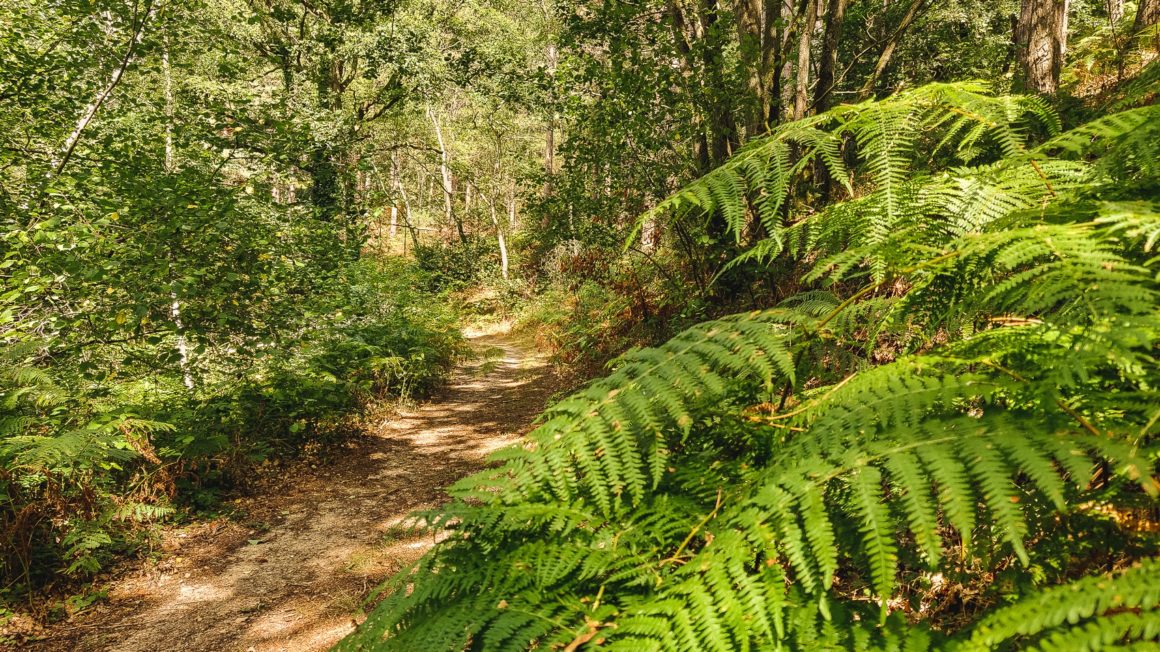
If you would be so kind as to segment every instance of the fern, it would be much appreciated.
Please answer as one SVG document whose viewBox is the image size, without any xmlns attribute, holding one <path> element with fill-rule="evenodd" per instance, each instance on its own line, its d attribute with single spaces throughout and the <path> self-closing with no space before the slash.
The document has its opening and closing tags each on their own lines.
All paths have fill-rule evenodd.
<svg viewBox="0 0 1160 652">
<path fill-rule="evenodd" d="M 1086 649 L 1094 649 L 1125 641 L 1156 641 L 1160 635 L 1160 564 L 1152 559 L 1132 568 L 1104 576 L 1089 577 L 1070 584 L 1048 590 L 1015 604 L 993 612 L 971 628 L 969 635 L 949 648 L 958 652 L 995 649 L 1000 643 L 1018 639 L 1024 647 L 1038 637 L 1037 645 L 1042 649 L 1082 649 L 1084 640 L 1088 642 Z"/>
<path fill-rule="evenodd" d="M 752 378 L 769 389 L 775 379 L 793 378 L 793 362 L 789 353 L 788 330 L 778 322 L 779 313 L 755 313 L 702 324 L 685 331 L 660 348 L 641 351 L 624 356 L 613 374 L 544 412 L 542 425 L 529 436 L 529 450 L 510 454 L 505 472 L 515 474 L 526 496 L 539 492 L 568 503 L 582 496 L 593 501 L 606 515 L 622 502 L 636 504 L 660 481 L 670 445 L 680 442 L 667 440 L 666 429 L 687 433 L 693 424 L 693 406 L 711 403 L 726 393 L 734 381 Z"/>
<path fill-rule="evenodd" d="M 909 178 L 919 139 L 929 140 L 942 135 L 931 151 L 940 151 L 949 142 L 958 138 L 960 146 L 955 153 L 964 160 L 976 158 L 972 151 L 985 142 L 993 142 L 1008 156 L 1024 154 L 1027 128 L 1034 121 L 1053 134 L 1059 132 L 1059 119 L 1041 99 L 1018 96 L 991 97 L 981 83 L 937 84 L 902 93 L 884 101 L 838 107 L 825 114 L 780 126 L 764 137 L 751 142 L 733 158 L 664 201 L 639 219 L 633 236 L 646 223 L 672 212 L 685 215 L 694 209 L 704 215 L 719 214 L 730 233 L 739 243 L 747 228 L 750 199 L 757 218 L 773 241 L 780 243 L 785 224 L 780 213 L 793 193 L 795 177 L 810 165 L 821 166 L 850 193 L 854 193 L 842 155 L 842 144 L 848 136 L 856 142 L 874 189 L 875 216 L 862 229 L 871 244 L 882 245 L 888 233 L 907 217 Z"/>
<path fill-rule="evenodd" d="M 457 484 L 450 504 L 424 517 L 448 535 L 427 557 L 383 587 L 387 596 L 340 649 L 427 650 L 755 650 L 759 649 L 970 650 L 1032 645 L 1070 649 L 1156 641 L 1157 566 L 1150 562 L 1117 574 L 1060 553 L 1088 534 L 1057 525 L 1085 517 L 1087 506 L 1156 505 L 1155 472 L 1160 330 L 1154 197 L 1124 191 L 1123 174 L 1151 189 L 1160 173 L 1145 156 L 1156 130 L 1150 107 L 1063 132 L 1054 113 L 1039 99 L 988 96 L 978 84 L 932 86 L 783 125 L 659 206 L 652 215 L 719 216 L 738 243 L 756 218 L 768 236 L 731 265 L 793 262 L 808 289 L 772 308 L 699 324 L 658 347 L 631 352 L 615 362 L 611 373 L 549 409 L 524 444 L 496 456 L 497 467 Z M 933 574 L 954 577 L 980 595 L 981 619 L 932 629 L 909 604 L 927 599 L 914 587 Z M 795 184 L 816 164 L 840 180 L 865 178 L 865 193 L 794 219 Z M 1002 607 L 992 581 L 999 568 L 1026 578 L 1017 602 Z M 845 169 L 842 142 L 856 145 L 860 163 Z M 1138 558 L 1152 543 L 1117 551 L 1121 558 Z"/>
</svg>

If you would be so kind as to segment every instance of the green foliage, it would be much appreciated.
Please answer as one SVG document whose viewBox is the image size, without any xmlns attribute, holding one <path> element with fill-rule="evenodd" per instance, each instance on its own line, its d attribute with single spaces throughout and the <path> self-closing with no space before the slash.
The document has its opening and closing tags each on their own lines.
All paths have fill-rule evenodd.
<svg viewBox="0 0 1160 652">
<path fill-rule="evenodd" d="M 821 241 L 831 247 L 864 246 L 880 251 L 892 232 L 910 226 L 911 218 L 937 207 L 962 219 L 994 217 L 995 212 L 1029 206 L 1049 191 L 1032 167 L 1015 175 L 985 167 L 970 170 L 971 179 L 958 169 L 931 179 L 924 175 L 916 179 L 912 171 L 921 150 L 933 161 L 941 151 L 950 150 L 951 159 L 966 163 L 995 150 L 1011 161 L 1025 154 L 1027 133 L 1037 126 L 1052 135 L 1059 131 L 1059 119 L 1041 99 L 1022 96 L 991 97 L 983 84 L 937 84 L 901 93 L 883 101 L 838 107 L 830 112 L 774 128 L 769 135 L 752 141 L 727 162 L 665 200 L 638 220 L 636 229 L 673 211 L 679 216 L 692 212 L 711 217 L 721 213 L 729 233 L 739 242 L 751 231 L 749 205 L 768 239 L 747 256 L 773 257 L 787 248 L 816 250 Z M 803 169 L 815 164 L 855 194 L 843 159 L 842 144 L 848 139 L 855 143 L 871 192 L 860 192 L 856 201 L 832 206 L 830 219 L 809 218 L 788 224 L 785 209 Z M 1049 170 L 1055 183 L 1065 183 L 1072 169 Z M 876 278 L 882 278 L 884 261 L 879 260 L 872 266 Z M 913 205 L 922 201 L 935 206 Z"/>
<path fill-rule="evenodd" d="M 602 282 L 578 275 L 569 282 L 549 285 L 522 306 L 516 325 L 533 332 L 542 347 L 553 352 L 556 361 L 570 369 L 589 376 L 599 374 L 610 361 L 626 350 L 664 339 L 673 333 L 681 323 L 688 323 L 688 317 L 703 307 L 685 296 L 672 296 L 664 280 L 648 279 L 651 271 L 643 266 L 624 261 L 608 271 Z M 572 266 L 562 277 L 576 270 Z"/>
<path fill-rule="evenodd" d="M 419 396 L 436 386 L 463 349 L 453 317 L 420 292 L 426 278 L 411 266 L 364 261 L 350 266 L 317 287 L 311 299 L 300 304 L 297 322 L 282 326 L 276 351 L 263 347 L 241 359 L 199 354 L 196 389 L 184 387 L 179 363 L 165 375 L 142 371 L 104 349 L 89 354 L 120 371 L 119 377 L 79 383 L 75 366 L 47 363 L 42 349 L 22 346 L 4 352 L 17 357 L 5 366 L 0 387 L 0 517 L 5 525 L 4 572 L 26 586 L 50 582 L 56 572 L 82 577 L 98 570 L 111 553 L 127 545 L 135 529 L 171 515 L 178 506 L 210 507 L 218 491 L 242 480 L 254 462 L 291 454 L 305 444 L 350 432 L 354 418 L 380 398 Z M 143 341 L 133 343 L 137 355 L 146 356 L 158 347 Z"/>
<path fill-rule="evenodd" d="M 1160 603 L 1160 572 L 1154 559 L 1111 575 L 1087 577 L 1063 586 L 1051 588 L 1012 605 L 996 610 L 978 622 L 964 638 L 949 648 L 957 651 L 994 649 L 1003 643 L 1018 641 L 1022 647 L 1036 646 L 1040 649 L 1101 649 L 1121 642 L 1154 640 Z"/>
<path fill-rule="evenodd" d="M 847 106 L 779 128 L 665 202 L 650 218 L 676 208 L 680 219 L 722 217 L 738 239 L 755 220 L 771 235 L 748 260 L 801 271 L 802 292 L 773 307 L 697 324 L 656 348 L 633 351 L 613 362 L 613 371 L 547 411 L 524 443 L 495 457 L 499 466 L 456 484 L 451 503 L 426 515 L 430 526 L 447 534 L 431 553 L 382 587 L 386 597 L 339 649 L 456 650 L 1022 649 L 1149 645 L 1157 640 L 1158 573 L 1155 536 L 1116 517 L 1156 505 L 1157 339 L 1159 328 L 1154 157 L 1145 156 L 1160 140 L 1160 112 L 1147 106 L 1061 132 L 1055 114 L 1039 100 L 990 96 L 975 84 L 927 86 L 878 102 Z M 822 168 L 849 183 L 851 198 L 795 220 L 783 210 L 794 176 Z M 967 612 L 948 585 L 974 596 Z M 837 155 L 842 141 L 855 143 L 856 157 Z"/>
<path fill-rule="evenodd" d="M 217 493 L 244 479 L 254 463 L 350 432 L 361 412 L 380 399 L 421 395 L 437 384 L 463 349 L 453 315 L 421 290 L 430 278 L 410 264 L 363 259 L 367 194 L 356 162 L 365 146 L 358 130 L 403 100 L 402 75 L 422 73 L 423 33 L 383 29 L 398 7 L 389 3 L 324 2 L 316 5 L 209 0 L 180 3 L 64 0 L 0 6 L 0 593 L 4 600 L 92 574 L 114 554 L 132 548 L 145 526 L 188 506 L 209 507 Z M 357 76 L 330 74 L 356 59 Z"/>
<path fill-rule="evenodd" d="M 458 241 L 448 244 L 420 245 L 415 252 L 416 265 L 427 274 L 432 291 L 459 290 L 478 284 L 486 279 L 497 277 L 499 265 L 498 252 L 492 243 L 483 238 L 473 237 L 464 242 Z"/>
</svg>

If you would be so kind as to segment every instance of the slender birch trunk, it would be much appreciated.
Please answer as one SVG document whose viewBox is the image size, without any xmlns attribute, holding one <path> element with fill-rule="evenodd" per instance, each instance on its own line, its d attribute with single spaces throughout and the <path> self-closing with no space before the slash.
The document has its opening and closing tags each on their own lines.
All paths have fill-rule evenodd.
<svg viewBox="0 0 1160 652">
<path fill-rule="evenodd" d="M 517 226 L 517 220 L 516 205 L 515 190 L 514 185 L 510 192 L 508 202 L 508 216 L 509 228 L 514 231 Z"/>
<path fill-rule="evenodd" d="M 440 155 L 440 170 L 442 181 L 442 185 L 445 202 L 445 215 L 448 223 L 454 223 L 461 241 L 466 245 L 467 239 L 461 220 L 456 219 L 454 211 L 454 196 L 452 175 L 449 165 L 449 157 L 440 123 L 432 107 L 428 104 L 427 113 L 429 118 L 433 125 L 437 139 Z"/>
<path fill-rule="evenodd" d="M 392 197 L 391 214 L 389 232 L 389 237 L 392 242 L 397 233 L 399 214 L 398 203 Z M 398 161 L 398 153 L 397 151 L 392 154 L 391 163 L 391 185 L 392 189 L 400 187 L 400 177 Z"/>
<path fill-rule="evenodd" d="M 64 143 L 61 149 L 61 156 L 54 169 L 54 174 L 59 176 L 63 171 L 71 159 L 78 144 L 85 130 L 121 81 L 126 71 L 133 61 L 136 54 L 136 50 L 142 39 L 145 28 L 154 11 L 154 5 L 150 2 L 145 5 L 145 11 L 133 32 L 126 47 L 125 53 L 109 80 L 101 89 L 80 116 L 74 128 Z"/>
<path fill-rule="evenodd" d="M 793 119 L 799 120 L 806 116 L 808 105 L 808 92 L 809 70 L 811 39 L 816 26 L 818 10 L 818 0 L 808 0 L 799 41 L 797 64 L 797 73 Z"/>
<path fill-rule="evenodd" d="M 493 198 L 481 191 L 477 194 L 489 205 L 490 218 L 496 231 L 498 245 L 501 258 L 501 272 L 502 276 L 506 281 L 509 277 L 509 258 L 504 231 L 499 221 L 495 202 Z M 514 202 L 509 208 L 509 210 L 514 210 Z"/>
<path fill-rule="evenodd" d="M 162 50 L 161 54 L 166 120 L 165 126 L 163 167 L 166 174 L 171 176 L 176 170 L 176 156 L 174 144 L 174 129 L 176 105 L 173 89 L 172 71 L 170 64 L 168 38 L 162 40 Z M 191 363 L 187 339 L 184 333 L 184 327 L 181 317 L 181 305 L 175 290 L 170 293 L 171 302 L 170 314 L 176 333 L 176 339 L 184 385 L 189 390 L 193 390 L 195 386 L 191 370 Z"/>
<path fill-rule="evenodd" d="M 544 151 L 544 168 L 546 173 L 543 192 L 546 196 L 553 193 L 553 177 L 556 171 L 555 161 L 556 139 L 556 117 L 554 113 L 548 117 L 546 125 Z M 556 44 L 553 42 L 548 44 L 546 51 L 547 67 L 547 73 L 550 78 L 554 79 L 558 62 L 558 53 Z M 555 112 L 554 89 L 552 95 L 551 110 Z"/>
<path fill-rule="evenodd" d="M 503 279 L 507 280 L 509 277 L 509 260 L 504 231 L 498 220 L 496 208 L 494 202 L 489 201 L 491 218 L 497 234 L 497 239 L 501 257 L 501 272 Z"/>
</svg>

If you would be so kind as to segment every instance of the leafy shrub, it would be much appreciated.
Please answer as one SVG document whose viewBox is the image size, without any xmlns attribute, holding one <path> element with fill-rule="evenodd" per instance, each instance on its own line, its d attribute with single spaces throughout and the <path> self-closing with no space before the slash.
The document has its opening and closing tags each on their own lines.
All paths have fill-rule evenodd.
<svg viewBox="0 0 1160 652">
<path fill-rule="evenodd" d="M 578 246 L 574 252 L 561 247 L 546 267 L 542 289 L 538 295 L 525 302 L 517 319 L 517 326 L 535 333 L 540 344 L 552 351 L 557 360 L 584 375 L 599 371 L 607 362 L 623 351 L 663 340 L 704 314 L 709 308 L 702 299 L 678 285 L 655 257 L 644 259 L 615 251 L 581 250 Z"/>
<path fill-rule="evenodd" d="M 742 650 L 746 649 L 971 650 L 1147 645 L 1160 634 L 1160 565 L 1150 561 L 1158 542 L 1131 514 L 1154 511 L 1158 382 L 1160 204 L 1150 194 L 1160 173 L 1160 107 L 1130 109 L 1063 132 L 1053 111 L 1037 98 L 991 96 L 976 84 L 930 86 L 783 125 L 660 206 L 650 217 L 721 215 L 738 241 L 756 218 L 769 236 L 734 264 L 805 265 L 804 290 L 779 305 L 697 324 L 656 348 L 634 351 L 617 360 L 613 372 L 548 410 L 526 443 L 498 455 L 501 465 L 457 484 L 453 502 L 425 516 L 448 536 L 417 564 L 384 585 L 388 595 L 340 649 L 422 650 Z M 840 180 L 856 176 L 863 193 L 809 215 L 789 217 L 782 209 L 812 164 Z M 959 163 L 943 168 L 930 153 L 950 149 Z"/>
<path fill-rule="evenodd" d="M 483 279 L 498 276 L 499 264 L 499 253 L 493 240 L 477 236 L 471 236 L 465 241 L 457 240 L 448 244 L 420 245 L 415 250 L 415 261 L 419 268 L 427 274 L 429 290 L 437 291 L 462 289 Z"/>
<path fill-rule="evenodd" d="M 26 589 L 53 581 L 57 576 L 82 577 L 98 570 L 113 552 L 123 551 L 143 525 L 171 514 L 180 503 L 209 507 L 219 491 L 244 477 L 250 465 L 274 454 L 287 455 L 309 442 L 350 432 L 362 410 L 381 398 L 419 396 L 435 387 L 464 349 L 453 315 L 421 291 L 426 276 L 404 263 L 365 260 L 342 268 L 296 307 L 297 317 L 279 328 L 275 339 L 249 348 L 197 355 L 197 383 L 192 391 L 184 385 L 180 367 L 137 375 L 131 362 L 112 362 L 120 352 L 98 350 L 92 355 L 119 370 L 123 376 L 102 375 L 99 383 L 79 381 L 76 368 L 44 356 L 45 348 L 27 345 L 7 347 L 0 377 L 0 524 L 4 533 L 2 576 Z M 135 341 L 136 355 L 149 360 L 151 351 L 175 349 L 172 338 L 154 343 Z"/>
</svg>

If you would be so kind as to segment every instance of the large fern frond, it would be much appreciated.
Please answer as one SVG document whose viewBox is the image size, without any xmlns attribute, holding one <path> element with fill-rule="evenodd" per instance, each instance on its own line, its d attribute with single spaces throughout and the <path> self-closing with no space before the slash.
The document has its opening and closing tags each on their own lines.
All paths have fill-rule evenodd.
<svg viewBox="0 0 1160 652">
<path fill-rule="evenodd" d="M 934 85 L 781 126 L 657 208 L 692 216 L 718 215 L 736 240 L 758 219 L 767 238 L 736 265 L 792 257 L 813 267 L 794 282 L 807 289 L 776 307 L 697 325 L 657 348 L 631 352 L 615 363 L 613 372 L 548 410 L 526 443 L 495 458 L 499 465 L 454 487 L 455 501 L 425 517 L 447 536 L 415 568 L 387 584 L 388 596 L 341 649 L 507 650 L 996 649 L 1027 644 L 1095 647 L 1157 639 L 1155 564 L 1054 589 L 1047 586 L 1112 566 L 1050 555 L 1075 543 L 1059 523 L 1087 517 L 1090 506 L 1155 505 L 1160 486 L 1155 479 L 1160 278 L 1153 252 L 1160 235 L 1151 188 L 1158 188 L 1150 108 L 1061 134 L 1057 117 L 1041 99 L 989 96 L 979 84 Z M 1001 567 L 1008 575 L 1029 567 L 1023 601 L 940 631 L 908 621 L 916 581 L 951 574 L 996 605 L 992 581 Z M 846 180 L 850 138 L 860 158 L 861 196 L 794 216 L 794 185 L 815 164 Z M 949 150 L 960 162 L 953 167 L 933 161 Z M 1142 543 L 1122 555 L 1135 559 L 1151 548 Z"/>
</svg>

